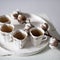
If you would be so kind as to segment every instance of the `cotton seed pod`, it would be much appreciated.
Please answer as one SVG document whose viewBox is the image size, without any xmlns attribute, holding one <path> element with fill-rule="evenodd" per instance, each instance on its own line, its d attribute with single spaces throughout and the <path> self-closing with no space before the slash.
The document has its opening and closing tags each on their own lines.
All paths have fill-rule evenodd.
<svg viewBox="0 0 60 60">
<path fill-rule="evenodd" d="M 48 25 L 49 24 L 45 23 L 41 25 L 41 28 L 45 31 L 47 31 L 48 27 Z"/>
<path fill-rule="evenodd" d="M 24 15 L 20 15 L 19 13 L 18 17 L 18 21 L 21 23 L 24 23 L 26 21 L 26 17 Z"/>
<path fill-rule="evenodd" d="M 56 38 L 51 37 L 49 43 L 49 47 L 52 48 L 52 49 L 57 47 L 58 46 L 58 42 Z"/>
</svg>

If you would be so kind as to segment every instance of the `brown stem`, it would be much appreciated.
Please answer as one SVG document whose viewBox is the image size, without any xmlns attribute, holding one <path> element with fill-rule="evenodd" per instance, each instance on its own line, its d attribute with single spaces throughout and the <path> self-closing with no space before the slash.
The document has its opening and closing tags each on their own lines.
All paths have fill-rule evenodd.
<svg viewBox="0 0 60 60">
<path fill-rule="evenodd" d="M 52 37 L 48 31 L 46 32 L 48 33 L 43 34 L 48 36 L 51 37 Z"/>
<path fill-rule="evenodd" d="M 31 25 L 31 27 L 35 27 L 35 26 L 31 24 L 30 19 L 29 22 Z"/>
<path fill-rule="evenodd" d="M 48 30 L 47 33 L 44 34 L 50 37 L 53 37 L 49 32 Z M 55 37 L 58 42 L 60 43 L 60 40 Z"/>
</svg>

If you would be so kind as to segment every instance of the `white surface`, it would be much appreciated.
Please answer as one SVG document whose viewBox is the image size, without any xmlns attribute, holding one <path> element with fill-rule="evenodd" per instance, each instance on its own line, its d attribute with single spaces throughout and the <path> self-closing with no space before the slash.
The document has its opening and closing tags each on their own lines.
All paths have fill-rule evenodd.
<svg viewBox="0 0 60 60">
<path fill-rule="evenodd" d="M 50 20 L 48 20 L 52 22 L 54 26 L 57 30 L 59 33 L 60 35 L 60 0 L 0 0 L 0 15 L 10 13 L 8 12 L 12 12 L 13 9 L 13 12 L 16 8 L 17 10 L 17 8 L 27 12 L 35 13 L 36 14 L 45 13 L 49 16 Z M 52 50 L 48 48 L 42 52 L 36 55 L 25 57 L 0 57 L 0 60 L 25 60 L 23 59 L 30 60 L 60 60 L 60 46 L 59 48 L 55 50 L 56 49 Z"/>
<path fill-rule="evenodd" d="M 58 60 L 59 60 L 60 56 L 57 56 L 60 55 L 60 51 L 58 49 L 51 49 L 48 46 L 46 47 L 47 48 L 40 52 L 39 54 L 33 55 L 32 56 L 25 56 L 25 57 L 21 57 L 21 56 L 13 56 L 13 55 L 11 57 L 8 57 L 8 56 L 4 55 L 4 53 L 8 55 L 11 54 L 11 52 L 4 50 L 3 54 L 2 55 L 4 55 L 4 56 L 0 56 L 0 59 L 12 59 L 13 60 L 14 59 L 15 60 L 15 59 L 21 59 L 24 60 L 24 59 L 27 59 L 28 60 L 28 59 L 32 59 L 33 60 L 33 59 L 37 59 L 38 58 L 38 60 L 40 60 L 40 59 L 44 59 L 44 60 L 46 59 L 49 60 L 49 58 L 54 60 L 58 58 Z M 44 16 L 47 19 L 47 17 L 45 15 L 41 15 L 41 16 Z M 53 28 L 52 30 L 54 30 Z M 2 51 L 3 49 L 1 49 Z M 0 53 L 1 54 L 2 52 Z M 9 54 L 6 53 L 9 53 Z M 29 57 L 27 58 L 27 57 Z M 54 31 L 53 31 L 54 32 Z M 5 56 L 5 57 L 4 57 Z M 4 57 L 4 58 L 3 57 Z M 44 57 L 44 58 L 43 58 Z M 48 57 L 48 58 L 47 58 Z"/>
</svg>

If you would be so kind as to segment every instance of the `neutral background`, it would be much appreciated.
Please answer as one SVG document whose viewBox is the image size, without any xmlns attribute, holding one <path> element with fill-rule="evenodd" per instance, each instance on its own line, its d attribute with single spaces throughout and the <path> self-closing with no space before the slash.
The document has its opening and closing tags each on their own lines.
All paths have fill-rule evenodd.
<svg viewBox="0 0 60 60">
<path fill-rule="evenodd" d="M 59 33 L 60 35 L 60 0 L 0 0 L 0 15 L 7 14 L 12 12 L 16 10 L 16 9 L 20 9 L 22 11 L 31 13 L 38 14 L 36 15 L 43 13 L 47 15 L 50 19 L 50 22 L 53 23 L 53 24 Z M 37 60 L 35 59 L 40 60 L 60 60 L 60 51 L 58 50 L 49 50 L 51 49 L 47 50 L 46 52 L 38 54 L 33 56 L 23 57 L 6 57 L 2 58 L 4 57 L 0 57 L 0 60 L 4 59 L 5 60 L 5 58 L 7 59 L 6 60 L 10 59 L 15 60 L 21 60 L 19 59 L 25 60 L 23 59 L 30 60 Z"/>
</svg>

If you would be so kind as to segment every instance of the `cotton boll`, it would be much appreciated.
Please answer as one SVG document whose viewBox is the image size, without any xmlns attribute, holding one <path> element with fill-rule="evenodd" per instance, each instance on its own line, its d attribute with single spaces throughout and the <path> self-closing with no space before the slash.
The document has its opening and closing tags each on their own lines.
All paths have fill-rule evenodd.
<svg viewBox="0 0 60 60">
<path fill-rule="evenodd" d="M 19 23 L 24 23 L 26 21 L 26 17 L 24 15 L 20 15 L 19 13 L 18 18 Z"/>
<path fill-rule="evenodd" d="M 46 23 L 41 24 L 40 26 L 43 30 L 47 31 L 48 27 L 48 24 Z"/>
<path fill-rule="evenodd" d="M 56 38 L 51 37 L 49 43 L 49 47 L 53 49 L 57 47 L 58 46 L 58 42 Z"/>
</svg>

